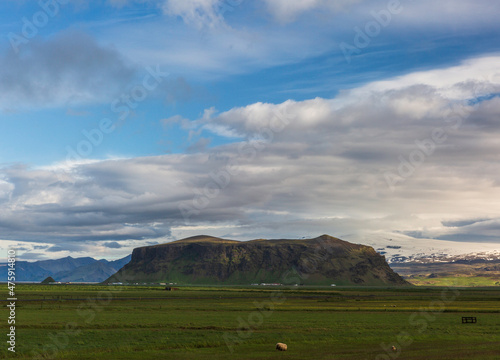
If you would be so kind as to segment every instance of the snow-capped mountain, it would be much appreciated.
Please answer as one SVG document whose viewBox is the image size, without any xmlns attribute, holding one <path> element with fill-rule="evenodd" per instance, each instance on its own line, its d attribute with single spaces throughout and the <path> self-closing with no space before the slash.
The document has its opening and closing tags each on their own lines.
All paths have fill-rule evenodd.
<svg viewBox="0 0 500 360">
<path fill-rule="evenodd" d="M 483 260 L 487 261 L 500 260 L 500 243 L 461 242 L 430 239 L 416 239 L 403 234 L 391 233 L 379 234 L 345 236 L 343 237 L 353 242 L 357 237 L 357 242 L 372 246 L 378 252 L 386 257 L 388 263 L 397 263 L 414 262 L 418 263 L 441 262 L 453 262 L 461 260 Z"/>
</svg>

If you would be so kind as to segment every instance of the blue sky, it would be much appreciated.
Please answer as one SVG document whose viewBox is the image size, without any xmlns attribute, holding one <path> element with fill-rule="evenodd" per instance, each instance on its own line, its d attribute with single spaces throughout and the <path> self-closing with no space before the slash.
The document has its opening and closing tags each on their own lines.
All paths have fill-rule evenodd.
<svg viewBox="0 0 500 360">
<path fill-rule="evenodd" d="M 498 243 L 498 170 L 497 144 L 500 83 L 500 47 L 499 6 L 496 1 L 324 0 L 194 0 L 10 1 L 0 3 L 0 157 L 0 240 L 21 249 L 26 260 L 70 255 L 114 258 L 128 254 L 133 247 L 172 240 L 201 233 L 240 239 L 313 236 L 325 233 L 370 245 L 397 235 L 402 243 L 468 243 L 475 248 Z"/>
</svg>

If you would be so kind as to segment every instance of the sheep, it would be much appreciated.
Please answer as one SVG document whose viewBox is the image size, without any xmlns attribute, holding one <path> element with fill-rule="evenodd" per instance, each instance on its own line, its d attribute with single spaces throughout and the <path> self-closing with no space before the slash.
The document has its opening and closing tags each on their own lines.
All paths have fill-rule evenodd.
<svg viewBox="0 0 500 360">
<path fill-rule="evenodd" d="M 276 346 L 276 350 L 283 351 L 287 351 L 287 345 L 283 343 L 277 343 Z"/>
</svg>

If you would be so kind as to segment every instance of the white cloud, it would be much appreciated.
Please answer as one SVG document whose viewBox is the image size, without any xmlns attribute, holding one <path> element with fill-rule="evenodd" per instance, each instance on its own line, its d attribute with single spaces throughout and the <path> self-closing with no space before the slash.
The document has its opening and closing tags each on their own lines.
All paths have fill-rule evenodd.
<svg viewBox="0 0 500 360">
<path fill-rule="evenodd" d="M 463 29 L 480 26 L 488 26 L 493 25 L 496 18 L 496 10 L 499 4 L 494 0 L 486 0 L 479 2 L 472 0 L 463 0 L 459 1 L 451 0 L 443 0 L 438 2 L 430 0 L 424 1 L 401 1 L 404 11 L 398 16 L 402 22 L 409 26 L 434 27 L 432 28 L 441 27 L 453 26 L 455 30 L 458 28 Z"/>
<path fill-rule="evenodd" d="M 298 102 L 289 100 L 281 104 L 273 104 L 257 103 L 227 111 L 210 118 L 208 126 L 223 126 L 228 131 L 235 131 L 244 136 L 250 136 L 257 133 L 280 113 L 294 118 L 286 127 L 285 131 L 292 129 L 297 130 L 316 128 L 328 128 L 337 132 L 352 131 L 352 127 L 377 128 L 392 128 L 396 123 L 408 126 L 414 124 L 423 127 L 429 125 L 429 121 L 441 120 L 450 114 L 451 109 L 459 107 L 467 112 L 471 112 L 477 99 L 500 93 L 500 56 L 490 56 L 465 61 L 460 65 L 444 69 L 418 72 L 382 81 L 377 81 L 342 93 L 334 99 L 325 99 L 319 98 Z M 497 111 L 495 99 L 473 110 L 476 115 L 478 111 Z"/>
<path fill-rule="evenodd" d="M 287 23 L 296 19 L 296 17 L 303 13 L 314 10 L 338 12 L 345 9 L 362 1 L 363 0 L 263 0 L 271 14 L 281 23 Z"/>
<path fill-rule="evenodd" d="M 229 8 L 231 12 L 242 4 L 244 0 L 231 1 L 223 0 L 165 0 L 163 7 L 164 13 L 171 16 L 180 16 L 188 25 L 194 25 L 199 28 L 206 27 L 215 27 L 224 24 L 224 14 Z M 288 23 L 293 21 L 302 14 L 316 10 L 320 11 L 337 12 L 347 9 L 364 0 L 260 0 L 256 6 L 265 6 L 268 12 L 280 23 Z"/>
<path fill-rule="evenodd" d="M 430 70 L 417 72 L 387 80 L 373 82 L 350 92 L 354 96 L 365 96 L 371 93 L 397 91 L 417 85 L 424 85 L 436 89 L 438 95 L 457 101 L 471 99 L 493 93 L 498 92 L 500 85 L 500 71 L 499 56 L 495 54 L 490 56 L 485 56 L 478 58 L 466 60 L 458 65 L 443 69 Z"/>
<path fill-rule="evenodd" d="M 294 63 L 305 57 L 315 56 L 327 51 L 325 43 L 332 47 L 333 43 L 323 34 L 316 34 L 312 39 L 309 32 L 305 32 L 301 29 L 283 29 L 275 27 L 268 28 L 235 26 L 231 27 L 226 26 L 211 28 L 201 32 L 195 27 L 189 27 L 169 20 L 146 23 L 139 23 L 123 24 L 110 31 L 106 36 L 112 42 L 128 57 L 139 63 L 146 64 L 160 64 L 174 74 L 182 74 L 189 79 L 196 82 L 208 83 L 233 74 L 240 74 L 280 65 Z M 127 33 L 127 37 L 122 37 L 123 33 Z M 144 33 L 151 34 L 144 38 Z"/>
<path fill-rule="evenodd" d="M 166 0 L 163 6 L 164 13 L 171 16 L 180 16 L 187 24 L 196 26 L 196 27 L 201 28 L 206 26 L 212 28 L 221 25 L 223 22 L 223 18 L 221 14 L 218 10 L 221 2 L 220 0 Z"/>
</svg>

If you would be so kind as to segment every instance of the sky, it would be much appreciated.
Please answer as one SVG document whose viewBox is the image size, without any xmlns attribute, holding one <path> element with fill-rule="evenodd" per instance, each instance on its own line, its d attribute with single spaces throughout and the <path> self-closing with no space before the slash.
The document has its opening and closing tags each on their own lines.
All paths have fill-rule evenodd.
<svg viewBox="0 0 500 360">
<path fill-rule="evenodd" d="M 324 234 L 377 247 L 392 241 L 427 252 L 440 247 L 463 248 L 467 251 L 500 250 L 500 33 L 498 0 L 442 0 L 134 0 L 61 0 L 19 1 L 9 0 L 0 2 L 0 158 L 0 259 L 5 259 L 8 247 L 17 249 L 18 259 L 31 261 L 71 256 L 116 259 L 130 254 L 134 247 L 158 244 L 200 234 L 236 239 L 315 237 Z"/>
</svg>

